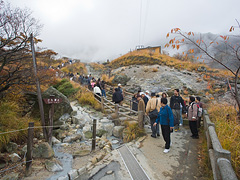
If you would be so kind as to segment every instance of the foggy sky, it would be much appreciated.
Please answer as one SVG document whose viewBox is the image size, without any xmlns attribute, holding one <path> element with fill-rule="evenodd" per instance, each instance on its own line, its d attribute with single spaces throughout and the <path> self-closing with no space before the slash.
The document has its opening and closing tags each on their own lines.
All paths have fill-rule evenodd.
<svg viewBox="0 0 240 180">
<path fill-rule="evenodd" d="M 203 0 L 199 1 L 195 0 L 173 0 L 169 1 L 165 0 L 8 0 L 14 7 L 29 7 L 33 12 L 33 16 L 41 22 L 44 26 L 38 38 L 43 40 L 40 46 L 56 51 L 61 56 L 80 59 L 86 61 L 102 61 L 111 60 L 121 55 L 127 53 L 130 49 L 134 50 L 137 45 L 154 46 L 165 45 L 166 41 L 166 34 L 173 28 L 178 27 L 185 31 L 189 31 L 205 33 L 209 32 L 217 34 L 226 34 L 232 25 L 236 25 L 235 19 L 240 20 L 240 14 L 239 10 L 240 4 L 240 0 Z"/>
</svg>

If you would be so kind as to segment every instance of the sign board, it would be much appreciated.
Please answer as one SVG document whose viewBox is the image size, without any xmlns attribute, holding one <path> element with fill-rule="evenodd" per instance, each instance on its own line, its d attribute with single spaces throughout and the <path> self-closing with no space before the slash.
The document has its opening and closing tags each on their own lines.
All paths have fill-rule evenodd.
<svg viewBox="0 0 240 180">
<path fill-rule="evenodd" d="M 62 102 L 62 99 L 60 98 L 45 98 L 43 99 L 46 104 L 58 104 Z"/>
</svg>

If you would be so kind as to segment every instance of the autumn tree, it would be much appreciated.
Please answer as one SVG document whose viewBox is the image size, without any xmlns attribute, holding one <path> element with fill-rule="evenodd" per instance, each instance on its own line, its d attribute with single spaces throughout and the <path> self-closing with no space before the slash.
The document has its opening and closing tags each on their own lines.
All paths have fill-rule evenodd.
<svg viewBox="0 0 240 180">
<path fill-rule="evenodd" d="M 22 84 L 34 84 L 32 77 L 31 58 L 30 45 L 29 38 L 31 33 L 37 36 L 41 26 L 36 19 L 33 18 L 29 9 L 12 8 L 10 4 L 5 4 L 4 2 L 0 2 L 0 95 L 1 95 L 12 86 Z M 38 42 L 39 40 L 35 38 L 35 42 Z"/>
<path fill-rule="evenodd" d="M 228 35 L 220 35 L 216 37 L 209 42 L 204 41 L 201 36 L 195 39 L 195 34 L 192 32 L 183 32 L 181 29 L 177 28 L 172 29 L 167 35 L 168 38 L 171 33 L 174 37 L 164 46 L 166 47 L 170 47 L 178 49 L 184 44 L 191 44 L 193 48 L 190 48 L 187 52 L 183 52 L 186 56 L 195 52 L 195 49 L 200 50 L 201 55 L 194 58 L 198 59 L 203 58 L 208 58 L 220 65 L 225 69 L 231 73 L 233 78 L 234 84 L 234 88 L 231 88 L 230 87 L 231 93 L 235 100 L 238 108 L 237 111 L 240 117 L 240 105 L 239 90 L 237 85 L 239 81 L 240 61 L 240 38 L 239 31 L 236 33 L 234 35 L 233 32 L 237 27 L 238 31 L 240 28 L 240 25 L 237 20 L 238 26 L 232 26 L 229 31 L 232 34 Z M 217 53 L 209 49 L 214 46 L 217 51 Z M 225 48 L 219 48 L 223 46 Z M 226 76 L 228 83 L 228 77 Z M 227 61 L 223 60 L 227 59 Z M 221 56 L 218 55 L 221 54 Z"/>
</svg>

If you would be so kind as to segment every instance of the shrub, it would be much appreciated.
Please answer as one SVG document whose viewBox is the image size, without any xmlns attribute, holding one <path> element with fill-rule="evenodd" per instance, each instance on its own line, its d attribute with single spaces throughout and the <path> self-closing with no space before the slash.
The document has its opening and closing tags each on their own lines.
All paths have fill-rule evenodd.
<svg viewBox="0 0 240 180">
<path fill-rule="evenodd" d="M 215 124 L 217 134 L 223 148 L 230 151 L 231 153 L 231 158 L 233 167 L 239 179 L 240 177 L 240 135 L 239 137 L 240 131 L 240 126 L 238 122 L 237 112 L 236 111 L 234 107 L 227 104 L 211 104 L 208 109 L 209 114 L 211 119 Z"/>
<path fill-rule="evenodd" d="M 137 138 L 145 135 L 145 133 L 144 129 L 139 128 L 137 123 L 133 123 L 125 122 L 125 125 L 126 127 L 124 131 L 125 135 L 124 138 L 124 142 L 129 142 Z"/>
<path fill-rule="evenodd" d="M 109 84 L 112 84 L 112 82 L 115 76 L 113 76 L 109 78 L 109 76 L 105 74 L 103 74 L 101 78 L 103 80 Z"/>
<path fill-rule="evenodd" d="M 52 87 L 54 87 L 66 96 L 68 97 L 75 94 L 79 89 L 80 88 L 74 88 L 70 81 L 66 79 L 64 79 L 62 80 L 55 85 Z"/>
<path fill-rule="evenodd" d="M 158 72 L 158 69 L 157 68 L 153 68 L 152 72 Z"/>
<path fill-rule="evenodd" d="M 39 121 L 32 119 L 28 117 L 21 117 L 21 109 L 17 103 L 13 101 L 1 101 L 0 104 L 0 115 L 1 113 L 0 120 L 0 133 L 5 132 L 22 129 L 24 129 L 28 127 L 28 123 L 31 122 L 35 122 L 35 126 L 36 126 L 40 125 Z M 19 131 L 17 132 L 0 135 L 0 150 L 2 150 L 10 141 L 19 142 L 25 141 L 27 137 L 27 130 L 22 130 L 24 131 Z"/>
</svg>

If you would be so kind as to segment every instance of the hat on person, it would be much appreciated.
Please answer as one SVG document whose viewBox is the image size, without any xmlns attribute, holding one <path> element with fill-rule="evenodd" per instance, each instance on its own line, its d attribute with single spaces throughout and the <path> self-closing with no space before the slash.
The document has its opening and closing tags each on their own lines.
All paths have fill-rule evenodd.
<svg viewBox="0 0 240 180">
<path fill-rule="evenodd" d="M 152 92 L 151 94 L 152 98 L 154 96 L 156 96 L 155 92 Z"/>
<path fill-rule="evenodd" d="M 146 95 L 142 92 L 138 93 L 141 95 Z"/>
<path fill-rule="evenodd" d="M 147 89 L 145 92 L 149 94 L 150 94 L 150 93 Z"/>
<path fill-rule="evenodd" d="M 119 86 L 121 86 L 120 82 L 118 85 Z"/>
</svg>

